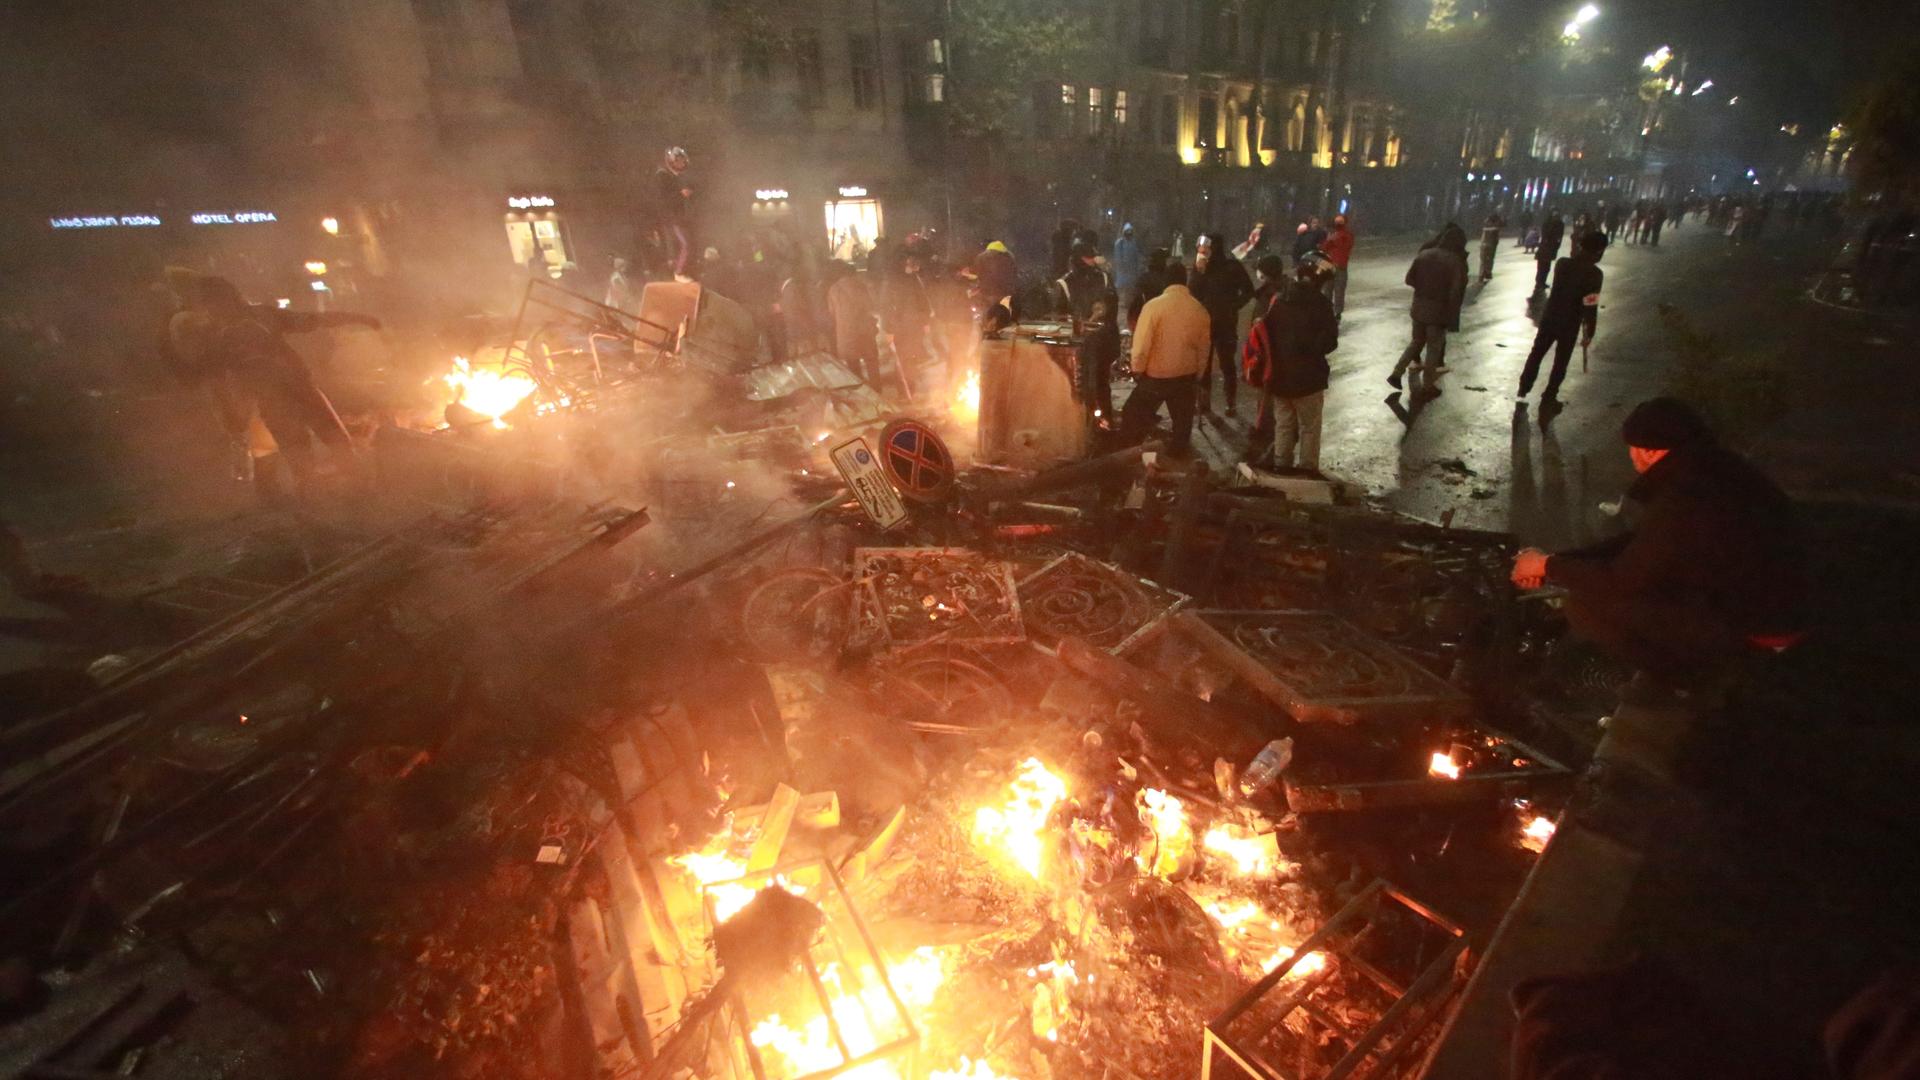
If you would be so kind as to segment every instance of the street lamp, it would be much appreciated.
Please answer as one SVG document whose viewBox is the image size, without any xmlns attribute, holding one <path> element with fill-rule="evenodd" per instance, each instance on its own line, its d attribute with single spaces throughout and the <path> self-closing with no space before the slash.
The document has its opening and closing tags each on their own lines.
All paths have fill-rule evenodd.
<svg viewBox="0 0 1920 1080">
<path fill-rule="evenodd" d="M 1599 17 L 1601 13 L 1599 8 L 1593 3 L 1588 3 L 1580 7 L 1572 18 L 1563 29 L 1563 38 L 1570 40 L 1579 40 L 1581 28 Z"/>
</svg>

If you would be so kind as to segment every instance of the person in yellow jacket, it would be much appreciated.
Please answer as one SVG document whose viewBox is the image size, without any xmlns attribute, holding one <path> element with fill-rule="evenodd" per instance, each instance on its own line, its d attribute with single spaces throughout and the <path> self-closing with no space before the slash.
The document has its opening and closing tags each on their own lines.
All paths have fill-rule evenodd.
<svg viewBox="0 0 1920 1080">
<path fill-rule="evenodd" d="M 1171 451 L 1184 454 L 1189 450 L 1198 390 L 1195 385 L 1208 373 L 1213 343 L 1211 315 L 1188 289 L 1186 268 L 1176 261 L 1167 265 L 1167 288 L 1143 307 L 1133 335 L 1130 364 L 1136 383 L 1121 412 L 1122 437 L 1130 442 L 1140 442 L 1155 423 L 1162 403 L 1168 408 L 1173 428 Z"/>
</svg>

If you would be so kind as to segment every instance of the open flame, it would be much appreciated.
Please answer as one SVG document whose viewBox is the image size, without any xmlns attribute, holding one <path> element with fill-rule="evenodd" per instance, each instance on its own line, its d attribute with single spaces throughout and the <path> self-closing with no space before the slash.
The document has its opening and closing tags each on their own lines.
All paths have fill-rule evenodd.
<svg viewBox="0 0 1920 1080">
<path fill-rule="evenodd" d="M 980 372 L 976 369 L 968 371 L 956 387 L 951 408 L 953 418 L 964 423 L 972 423 L 978 420 L 981 402 Z"/>
<path fill-rule="evenodd" d="M 1461 766 L 1446 752 L 1435 752 L 1432 756 L 1429 768 L 1430 775 L 1449 779 L 1459 779 L 1461 775 Z"/>
<path fill-rule="evenodd" d="M 1537 854 L 1543 852 L 1556 831 L 1556 824 L 1552 819 L 1538 814 L 1523 824 L 1519 841 L 1522 847 Z"/>
<path fill-rule="evenodd" d="M 1021 764 L 1019 774 L 1010 785 L 1006 800 L 999 805 L 981 807 L 976 811 L 972 834 L 975 842 L 992 853 L 1010 860 L 1035 879 L 1041 878 L 1047 849 L 1046 826 L 1054 809 L 1067 793 L 1066 782 L 1046 767 L 1038 758 L 1030 757 Z"/>
<path fill-rule="evenodd" d="M 1136 806 L 1141 822 L 1152 834 L 1153 839 L 1150 845 L 1144 845 L 1135 853 L 1136 862 L 1143 871 L 1164 878 L 1170 878 L 1188 865 L 1194 850 L 1194 837 L 1180 799 L 1160 789 L 1144 788 L 1136 794 Z"/>
<path fill-rule="evenodd" d="M 454 394 L 453 401 L 467 409 L 489 418 L 496 429 L 504 429 L 508 426 L 502 418 L 533 393 L 537 387 L 532 378 L 521 372 L 489 367 L 475 368 L 466 357 L 455 356 L 451 370 L 442 377 Z"/>
<path fill-rule="evenodd" d="M 1209 827 L 1202 839 L 1202 848 L 1211 855 L 1220 857 L 1214 862 L 1228 866 L 1241 876 L 1263 877 L 1272 874 L 1282 865 L 1275 836 L 1271 833 L 1262 834 L 1235 822 L 1222 822 Z"/>
<path fill-rule="evenodd" d="M 834 1023 L 838 1026 L 849 1055 L 858 1058 L 903 1034 L 874 1021 L 897 1015 L 885 987 L 877 980 L 868 980 L 856 989 L 848 989 L 843 968 L 836 962 L 821 966 L 820 979 L 826 989 Z M 758 1050 L 780 1056 L 791 1066 L 789 1075 L 809 1075 L 838 1068 L 845 1062 L 825 1013 L 814 1016 L 801 1027 L 790 1026 L 776 1013 L 758 1022 L 748 1036 Z M 909 1015 L 928 1007 L 947 978 L 947 959 L 933 946 L 923 946 L 889 967 L 889 982 Z M 899 1068 L 890 1060 L 875 1060 L 841 1074 L 861 1080 L 902 1080 Z M 970 1078 L 990 1078 L 996 1076 L 990 1070 L 965 1073 Z M 963 1069 L 985 1069 L 984 1063 L 971 1063 L 962 1058 Z"/>
</svg>

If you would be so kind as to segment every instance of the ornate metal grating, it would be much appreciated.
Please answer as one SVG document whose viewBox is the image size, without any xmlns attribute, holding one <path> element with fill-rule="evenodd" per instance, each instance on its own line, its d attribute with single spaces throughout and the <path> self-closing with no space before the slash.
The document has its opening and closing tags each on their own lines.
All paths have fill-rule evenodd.
<svg viewBox="0 0 1920 1080">
<path fill-rule="evenodd" d="M 1364 632 L 1334 614 L 1318 611 L 1183 611 L 1176 619 L 1181 630 L 1261 693 L 1302 722 L 1354 723 L 1363 720 L 1420 720 L 1467 715 L 1470 703 L 1461 691 L 1412 662 L 1392 646 Z"/>
<path fill-rule="evenodd" d="M 1117 655 L 1155 631 L 1162 620 L 1187 603 L 1191 598 L 1076 552 L 1059 556 L 1019 582 L 1018 595 L 1029 634 L 1043 644 L 1054 645 L 1063 637 L 1073 637 Z"/>
<path fill-rule="evenodd" d="M 854 553 L 855 598 L 854 613 L 858 637 L 871 637 L 882 651 L 898 651 L 936 643 L 996 644 L 1026 641 L 1021 606 L 1009 566 L 960 548 L 859 548 Z"/>
</svg>

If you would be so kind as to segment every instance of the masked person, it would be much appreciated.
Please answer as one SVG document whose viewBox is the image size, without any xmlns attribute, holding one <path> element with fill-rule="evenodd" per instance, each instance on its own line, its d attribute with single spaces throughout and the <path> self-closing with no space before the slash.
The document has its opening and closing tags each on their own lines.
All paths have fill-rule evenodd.
<svg viewBox="0 0 1920 1080">
<path fill-rule="evenodd" d="M 1088 320 L 1094 304 L 1113 295 L 1112 279 L 1097 265 L 1098 251 L 1091 244 L 1082 241 L 1072 244 L 1070 269 L 1052 284 L 1055 314 L 1070 316 L 1077 323 L 1084 323 Z"/>
<path fill-rule="evenodd" d="M 1626 496 L 1637 525 L 1632 531 L 1592 547 L 1550 555 L 1531 547 L 1516 555 L 1511 580 L 1522 589 L 1558 584 L 1567 590 L 1566 614 L 1573 633 L 1641 671 L 1642 688 L 1689 689 L 1713 681 L 1745 650 L 1788 647 L 1805 630 L 1808 583 L 1805 550 L 1791 502 L 1774 483 L 1743 458 L 1717 444 L 1704 420 L 1687 405 L 1673 398 L 1655 398 L 1635 407 L 1620 429 L 1638 477 Z"/>
<path fill-rule="evenodd" d="M 1193 272 L 1190 278 L 1192 296 L 1206 308 L 1211 318 L 1213 361 L 1200 375 L 1199 408 L 1202 413 L 1211 413 L 1212 373 L 1216 367 L 1220 373 L 1227 417 L 1236 416 L 1239 351 L 1239 314 L 1253 295 L 1254 287 L 1244 265 L 1226 252 L 1221 234 L 1211 233 L 1200 238 Z"/>
</svg>

